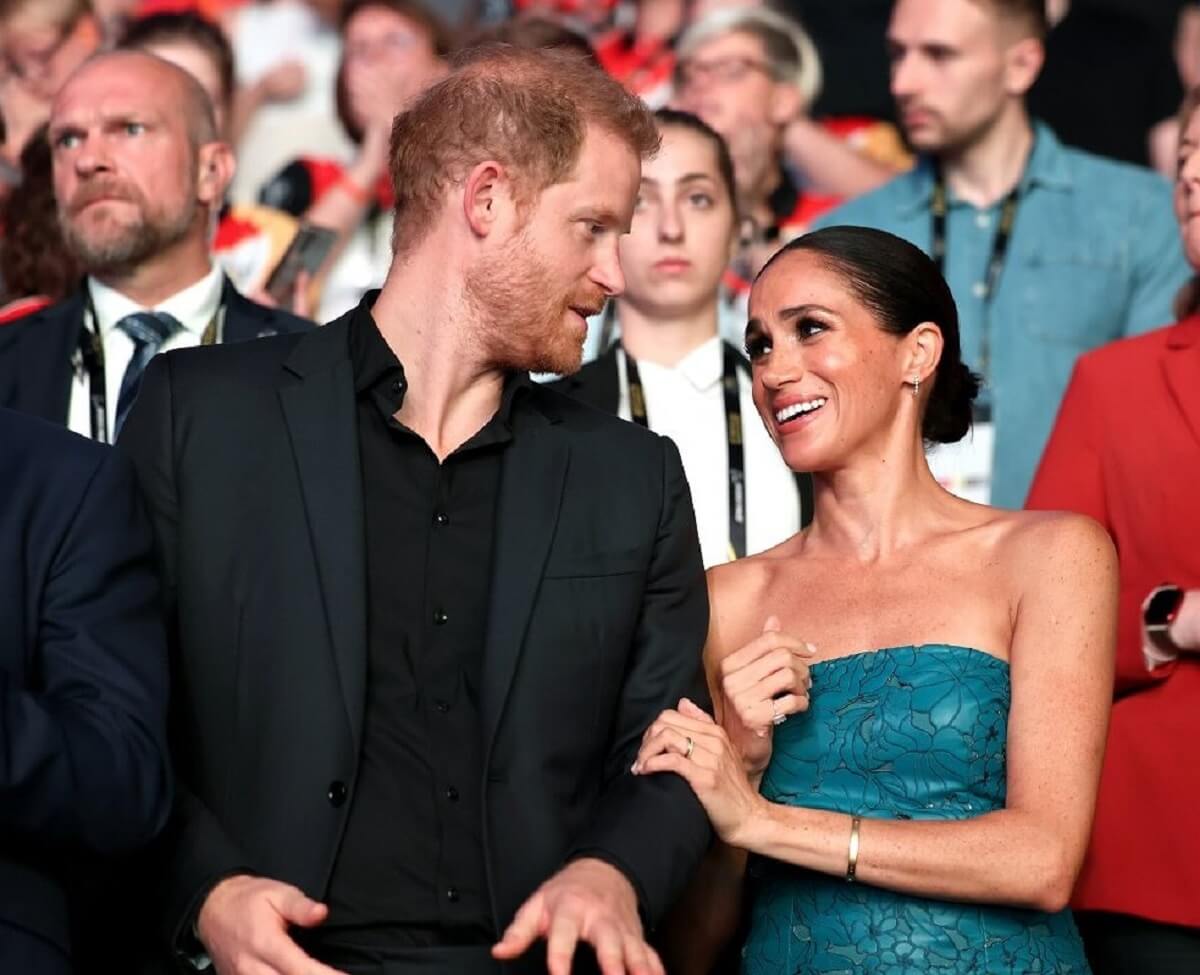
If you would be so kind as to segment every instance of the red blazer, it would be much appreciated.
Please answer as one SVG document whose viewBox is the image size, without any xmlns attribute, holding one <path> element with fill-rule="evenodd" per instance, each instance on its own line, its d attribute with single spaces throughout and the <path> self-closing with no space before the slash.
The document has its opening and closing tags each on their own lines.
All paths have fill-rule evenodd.
<svg viewBox="0 0 1200 975">
<path fill-rule="evenodd" d="M 1116 692 L 1091 844 L 1073 899 L 1074 908 L 1121 912 L 1153 920 L 1200 928 L 1200 759 L 1200 655 L 1191 654 L 1150 673 L 1142 657 L 1141 602 L 1154 587 L 1164 582 L 1200 589 L 1200 315 L 1175 325 L 1097 349 L 1079 360 L 1027 501 L 1028 508 L 1068 510 L 1089 514 L 1107 527 L 1119 551 L 1121 586 Z"/>
</svg>

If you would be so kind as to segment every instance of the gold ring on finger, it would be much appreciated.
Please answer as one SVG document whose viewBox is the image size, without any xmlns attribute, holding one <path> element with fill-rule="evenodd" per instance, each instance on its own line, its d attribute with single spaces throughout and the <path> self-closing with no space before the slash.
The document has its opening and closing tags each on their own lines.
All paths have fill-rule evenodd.
<svg viewBox="0 0 1200 975">
<path fill-rule="evenodd" d="M 694 750 L 695 744 L 694 739 L 688 735 L 685 739 L 686 743 L 686 749 L 684 755 L 685 759 L 690 759 Z"/>
</svg>

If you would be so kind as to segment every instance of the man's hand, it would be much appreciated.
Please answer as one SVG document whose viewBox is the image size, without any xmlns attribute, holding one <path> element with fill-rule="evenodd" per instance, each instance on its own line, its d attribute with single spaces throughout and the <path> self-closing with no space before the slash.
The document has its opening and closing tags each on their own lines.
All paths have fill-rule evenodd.
<svg viewBox="0 0 1200 975">
<path fill-rule="evenodd" d="M 546 938 L 549 975 L 569 975 L 577 943 L 581 940 L 594 947 L 603 975 L 665 975 L 665 970 L 655 951 L 646 943 L 638 914 L 636 894 L 629 880 L 615 867 L 597 859 L 583 858 L 571 863 L 542 885 L 523 905 L 493 951 L 494 958 L 510 961 L 522 954 L 539 938 Z"/>
<path fill-rule="evenodd" d="M 317 962 L 301 950 L 288 935 L 288 926 L 311 927 L 320 924 L 327 916 L 327 907 L 310 899 L 295 887 L 265 878 L 240 875 L 225 879 L 215 887 L 204 901 L 197 920 L 197 933 L 212 960 L 218 975 L 342 975 L 335 970 Z"/>
</svg>

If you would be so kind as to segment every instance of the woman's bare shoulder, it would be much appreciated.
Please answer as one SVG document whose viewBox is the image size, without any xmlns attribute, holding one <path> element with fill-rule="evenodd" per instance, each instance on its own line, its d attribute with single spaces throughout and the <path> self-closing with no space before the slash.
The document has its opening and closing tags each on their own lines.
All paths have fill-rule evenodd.
<svg viewBox="0 0 1200 975">
<path fill-rule="evenodd" d="M 1115 570 L 1116 554 L 1112 540 L 1103 526 L 1090 517 L 1076 513 L 1059 511 L 1005 511 L 997 514 L 996 527 L 998 531 L 997 550 L 1005 566 L 1019 579 L 1026 583 L 1051 581 L 1065 571 L 1088 574 L 1106 574 Z"/>
<path fill-rule="evenodd" d="M 710 605 L 709 658 L 718 659 L 740 647 L 761 632 L 764 624 L 764 607 L 770 604 L 769 595 L 783 574 L 792 575 L 801 570 L 796 537 L 792 538 L 766 551 L 708 569 L 707 580 Z"/>
</svg>

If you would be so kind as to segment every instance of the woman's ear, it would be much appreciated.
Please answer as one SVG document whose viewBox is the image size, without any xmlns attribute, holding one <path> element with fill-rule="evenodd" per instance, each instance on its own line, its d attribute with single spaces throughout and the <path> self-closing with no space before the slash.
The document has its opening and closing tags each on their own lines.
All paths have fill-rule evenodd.
<svg viewBox="0 0 1200 975">
<path fill-rule="evenodd" d="M 918 378 L 922 383 L 931 382 L 941 358 L 944 345 L 944 341 L 940 328 L 932 322 L 924 322 L 917 325 L 905 338 L 906 353 L 904 381 L 909 382 Z"/>
</svg>

